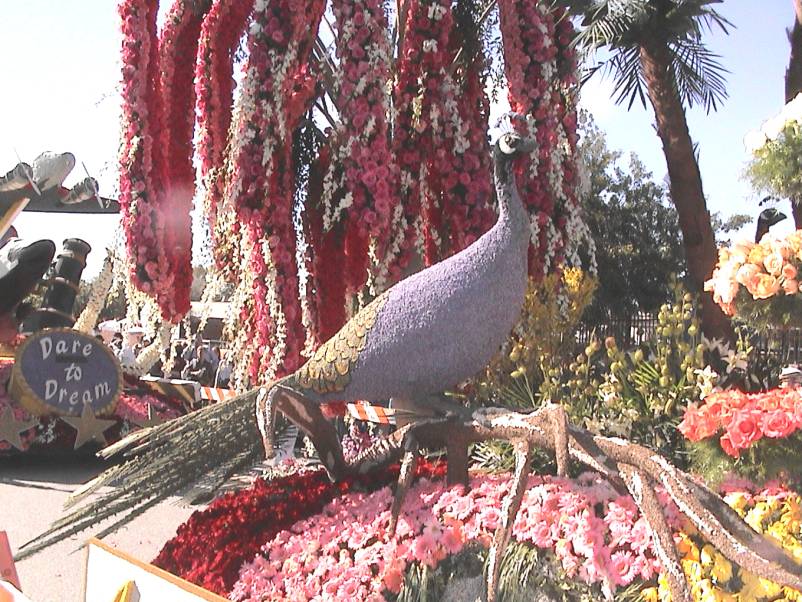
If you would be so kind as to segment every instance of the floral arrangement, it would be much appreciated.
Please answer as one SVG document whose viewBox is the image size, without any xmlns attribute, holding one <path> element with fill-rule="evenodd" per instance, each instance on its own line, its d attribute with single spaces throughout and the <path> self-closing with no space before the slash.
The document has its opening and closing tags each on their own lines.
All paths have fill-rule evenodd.
<svg viewBox="0 0 802 602">
<path fill-rule="evenodd" d="M 332 483 L 322 470 L 307 472 L 269 481 L 257 479 L 251 488 L 225 494 L 212 502 L 207 509 L 194 513 L 178 530 L 176 536 L 165 545 L 155 560 L 154 564 L 216 593 L 226 595 L 236 582 L 242 565 L 251 560 L 265 543 L 300 520 L 309 518 L 320 511 L 334 498 L 354 490 L 374 491 L 391 483 L 398 475 L 398 466 L 385 471 Z M 420 462 L 416 470 L 417 476 L 442 477 L 445 473 L 446 465 Z"/>
<path fill-rule="evenodd" d="M 195 121 L 195 89 L 193 83 L 200 30 L 207 9 L 202 4 L 188 0 L 176 0 L 165 18 L 159 41 L 159 91 L 162 102 L 161 122 L 158 131 L 158 142 L 164 151 L 163 168 L 164 190 L 159 193 L 164 197 L 160 202 L 160 211 L 163 221 L 163 246 L 169 260 L 169 270 L 175 280 L 170 296 L 174 307 L 174 317 L 180 318 L 189 311 L 192 279 L 192 232 L 191 213 L 195 188 L 195 169 L 193 163 L 194 150 L 193 141 Z"/>
<path fill-rule="evenodd" d="M 314 96 L 315 81 L 308 69 L 308 58 L 314 38 L 308 32 L 317 30 L 325 5 L 323 0 L 285 0 L 269 3 L 264 0 L 256 0 L 248 41 L 249 55 L 240 103 L 231 155 L 232 171 L 226 192 L 243 232 L 242 251 L 243 271 L 251 272 L 249 277 L 240 279 L 239 329 L 250 352 L 243 355 L 238 371 L 242 380 L 249 376 L 252 383 L 265 382 L 297 368 L 301 362 L 301 350 L 305 340 L 299 296 L 298 267 L 296 261 L 296 237 L 292 214 L 295 194 L 292 155 L 292 134 Z M 265 90 L 272 104 L 261 101 Z"/>
<path fill-rule="evenodd" d="M 191 285 L 191 228 L 190 213 L 194 191 L 193 145 L 194 117 L 193 64 L 203 12 L 187 0 L 177 0 L 167 17 L 165 26 L 159 38 L 156 25 L 158 2 L 151 0 L 145 3 L 123 0 L 119 7 L 123 33 L 122 140 L 120 155 L 120 200 L 133 281 L 140 290 L 154 296 L 166 321 L 177 322 L 189 309 L 189 293 Z"/>
<path fill-rule="evenodd" d="M 800 94 L 784 106 L 780 113 L 764 123 L 759 130 L 749 133 L 744 140 L 745 148 L 753 157 L 746 171 L 746 176 L 757 189 L 781 197 L 789 198 L 795 203 L 802 199 L 802 176 L 799 169 L 799 157 L 802 152 L 802 94 Z"/>
<path fill-rule="evenodd" d="M 452 62 L 460 46 L 466 43 L 466 32 L 456 29 L 450 3 L 443 0 L 420 0 L 406 5 L 406 23 L 398 67 L 399 75 L 394 92 L 398 115 L 394 143 L 401 172 L 401 193 L 403 204 L 398 242 L 392 248 L 401 252 L 402 257 L 391 265 L 402 268 L 414 243 L 428 265 L 462 249 L 485 231 L 493 221 L 488 202 L 492 195 L 488 146 L 486 136 L 489 103 L 481 83 L 484 71 L 481 59 L 475 57 L 460 64 L 458 73 Z"/>
<path fill-rule="evenodd" d="M 524 128 L 537 145 L 528 158 L 526 171 L 517 174 L 522 199 L 529 210 L 531 218 L 530 275 L 538 278 L 560 263 L 564 255 L 580 266 L 577 254 L 578 246 L 589 237 L 579 214 L 578 198 L 579 180 L 576 148 L 577 140 L 576 127 L 577 119 L 574 99 L 577 89 L 575 52 L 570 43 L 573 36 L 571 21 L 565 17 L 561 8 L 552 10 L 544 3 L 535 3 L 524 0 L 503 0 L 499 3 L 500 25 L 504 47 L 504 55 L 510 105 L 513 111 L 526 117 Z"/>
<path fill-rule="evenodd" d="M 691 443 L 691 453 L 697 469 L 714 480 L 719 480 L 728 472 L 735 472 L 753 478 L 770 478 L 786 473 L 785 467 L 797 465 L 802 459 L 800 452 L 802 421 L 802 396 L 797 388 L 786 388 L 757 393 L 746 393 L 732 389 L 715 392 L 707 396 L 702 403 L 689 405 L 678 428 Z"/>
<path fill-rule="evenodd" d="M 748 323 L 765 327 L 769 325 L 786 326 L 802 326 L 802 297 L 799 290 L 798 270 L 802 264 L 802 230 L 791 233 L 784 238 L 768 235 L 764 236 L 759 243 L 741 242 L 719 249 L 719 259 L 711 278 L 705 284 L 705 291 L 712 291 L 714 300 L 728 315 L 737 316 Z"/>
<path fill-rule="evenodd" d="M 114 260 L 110 251 L 105 260 L 100 273 L 93 282 L 87 303 L 75 323 L 73 328 L 79 332 L 88 333 L 92 332 L 97 324 L 100 313 L 106 304 L 107 296 L 112 285 L 114 277 Z"/>
<path fill-rule="evenodd" d="M 0 438 L 0 457 L 22 453 L 39 453 L 72 452 L 76 434 L 76 429 L 59 417 L 32 415 L 12 400 L 4 383 L 0 388 L 0 419 L 10 410 L 10 417 L 13 421 L 30 427 L 18 433 L 21 446 L 17 447 L 10 441 Z M 120 396 L 112 416 L 99 415 L 100 418 L 112 418 L 116 420 L 116 424 L 111 425 L 102 433 L 109 443 L 117 440 L 140 427 L 148 424 L 153 420 L 167 420 L 178 416 L 184 412 L 179 402 L 160 395 L 124 392 Z M 0 382 L 6 383 L 10 377 L 13 361 L 0 360 Z M 78 449 L 82 452 L 86 450 L 97 450 L 95 446 L 86 446 Z"/>
<path fill-rule="evenodd" d="M 134 0 L 124 0 L 119 6 L 123 39 L 122 54 L 122 137 L 120 153 L 120 202 L 129 260 L 132 265 L 132 279 L 141 290 L 161 300 L 167 315 L 172 317 L 176 314 L 171 297 L 174 284 L 173 277 L 167 270 L 169 263 L 166 250 L 162 244 L 163 225 L 156 191 L 162 190 L 161 169 L 162 165 L 161 148 L 153 134 L 160 126 L 160 100 L 158 90 L 158 40 L 156 26 L 157 1 L 151 0 L 145 3 Z"/>
</svg>

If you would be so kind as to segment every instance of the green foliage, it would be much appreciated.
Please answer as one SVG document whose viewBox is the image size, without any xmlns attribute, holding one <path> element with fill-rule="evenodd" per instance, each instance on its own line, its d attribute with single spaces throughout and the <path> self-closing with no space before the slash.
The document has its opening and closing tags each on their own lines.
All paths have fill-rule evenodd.
<svg viewBox="0 0 802 602">
<path fill-rule="evenodd" d="M 571 420 L 595 432 L 626 437 L 681 461 L 683 440 L 676 428 L 688 403 L 699 399 L 702 390 L 712 388 L 713 373 L 705 370 L 705 348 L 701 341 L 694 297 L 675 284 L 675 302 L 661 307 L 658 316 L 658 325 L 653 337 L 634 351 L 625 351 L 619 348 L 614 338 L 610 337 L 602 343 L 595 339 L 570 364 L 552 367 L 539 390 L 539 399 L 558 401 L 564 404 Z"/>
<path fill-rule="evenodd" d="M 647 45 L 664 45 L 669 55 L 670 75 L 683 103 L 691 108 L 696 102 L 708 110 L 716 110 L 718 104 L 727 97 L 724 75 L 726 71 L 718 61 L 719 57 L 702 43 L 702 34 L 716 26 L 726 33 L 731 24 L 712 7 L 719 0 L 557 0 L 557 4 L 566 7 L 573 14 L 582 17 L 583 28 L 578 37 L 578 45 L 590 56 L 603 49 L 612 51 L 608 58 L 597 62 L 590 68 L 587 79 L 598 71 L 613 74 L 618 103 L 627 101 L 630 108 L 637 98 L 645 106 L 645 78 L 640 56 L 641 47 Z"/>
<path fill-rule="evenodd" d="M 736 459 L 726 454 L 721 448 L 716 437 L 696 442 L 687 442 L 686 446 L 693 471 L 703 477 L 708 485 L 715 487 L 728 475 L 737 475 L 760 484 L 771 479 L 780 478 L 786 483 L 799 484 L 802 479 L 798 467 L 802 466 L 802 434 L 798 431 L 790 436 L 782 439 L 762 439 L 741 453 L 740 457 Z"/>
<path fill-rule="evenodd" d="M 612 318 L 627 317 L 640 311 L 652 312 L 671 299 L 670 276 L 685 272 L 685 257 L 676 209 L 669 201 L 665 187 L 656 181 L 635 154 L 631 154 L 627 165 L 622 164 L 622 154 L 609 148 L 604 134 L 586 113 L 581 118 L 581 138 L 579 150 L 589 177 L 590 189 L 584 204 L 585 219 L 595 239 L 598 276 L 598 286 L 592 302 L 582 318 L 587 324 L 596 324 Z"/>
<path fill-rule="evenodd" d="M 802 198 L 802 124 L 795 121 L 788 121 L 779 136 L 773 140 L 769 140 L 760 148 L 754 152 L 754 157 L 747 167 L 745 174 L 752 185 L 758 191 L 799 202 Z"/>
<path fill-rule="evenodd" d="M 552 550 L 541 550 L 533 546 L 511 541 L 502 560 L 498 599 L 503 602 L 530 602 L 534 600 L 547 600 L 557 602 L 589 602 L 602 599 L 603 595 L 598 585 L 590 586 L 574 578 L 567 578 Z M 400 593 L 396 598 L 385 592 L 386 599 L 398 602 L 429 602 L 461 599 L 446 591 L 449 584 L 459 580 L 468 580 L 467 589 L 477 588 L 484 595 L 488 550 L 476 544 L 467 547 L 459 553 L 447 558 L 434 569 L 416 563 L 409 567 Z M 635 601 L 638 596 L 638 587 L 634 586 L 617 592 L 616 599 L 622 602 Z M 470 597 L 469 599 L 484 599 L 483 595 Z M 465 591 L 464 595 L 479 593 Z"/>
</svg>

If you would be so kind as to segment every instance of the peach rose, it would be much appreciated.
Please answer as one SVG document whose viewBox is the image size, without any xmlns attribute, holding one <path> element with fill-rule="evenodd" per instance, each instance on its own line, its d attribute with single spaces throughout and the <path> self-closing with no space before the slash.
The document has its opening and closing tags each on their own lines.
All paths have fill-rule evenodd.
<svg viewBox="0 0 802 602">
<path fill-rule="evenodd" d="M 788 279 L 783 282 L 782 287 L 786 294 L 791 295 L 798 293 L 799 289 L 799 282 L 795 279 Z"/>
<path fill-rule="evenodd" d="M 767 254 L 763 261 L 763 265 L 768 273 L 774 276 L 778 276 L 782 273 L 784 261 L 782 255 L 775 252 Z"/>
<path fill-rule="evenodd" d="M 783 265 L 782 272 L 783 277 L 788 280 L 797 278 L 797 269 L 793 264 L 787 263 Z"/>
<path fill-rule="evenodd" d="M 752 295 L 754 299 L 766 299 L 775 295 L 780 290 L 780 281 L 775 277 L 768 274 L 759 274 L 747 284 L 747 288 Z"/>
<path fill-rule="evenodd" d="M 751 263 L 747 263 L 740 267 L 736 273 L 735 278 L 736 282 L 744 286 L 754 278 L 760 272 L 760 268 L 756 265 Z"/>
<path fill-rule="evenodd" d="M 784 410 L 776 410 L 764 413 L 761 419 L 761 428 L 765 436 L 772 438 L 782 438 L 786 437 L 796 430 L 797 424 L 792 414 Z"/>
</svg>

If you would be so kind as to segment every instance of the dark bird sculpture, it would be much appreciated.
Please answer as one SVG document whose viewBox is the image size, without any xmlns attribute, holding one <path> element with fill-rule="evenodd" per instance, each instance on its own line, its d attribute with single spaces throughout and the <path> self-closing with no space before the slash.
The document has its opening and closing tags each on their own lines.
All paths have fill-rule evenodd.
<svg viewBox="0 0 802 602">
<path fill-rule="evenodd" d="M 773 207 L 762 210 L 759 216 L 757 222 L 755 238 L 755 243 L 759 243 L 763 236 L 768 233 L 771 227 L 787 218 L 785 214 Z"/>
<path fill-rule="evenodd" d="M 476 373 L 485 366 L 507 338 L 521 311 L 527 284 L 527 251 L 529 243 L 529 218 L 518 193 L 513 173 L 514 159 L 533 149 L 531 143 L 512 132 L 502 135 L 494 147 L 494 165 L 499 214 L 494 226 L 466 249 L 397 283 L 366 306 L 326 343 L 299 370 L 271 386 L 257 401 L 257 418 L 268 458 L 273 454 L 272 421 L 276 409 L 308 432 L 332 477 L 346 473 L 333 429 L 319 411 L 321 402 L 393 399 L 393 406 L 422 416 L 461 411 L 461 406 L 449 403 L 440 395 Z"/>
</svg>

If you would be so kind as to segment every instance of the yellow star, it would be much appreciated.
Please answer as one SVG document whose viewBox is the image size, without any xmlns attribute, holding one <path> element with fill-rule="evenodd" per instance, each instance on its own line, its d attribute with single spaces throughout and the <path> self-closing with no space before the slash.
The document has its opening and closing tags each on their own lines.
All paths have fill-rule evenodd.
<svg viewBox="0 0 802 602">
<path fill-rule="evenodd" d="M 116 420 L 97 419 L 93 410 L 89 404 L 85 404 L 82 411 L 80 418 L 76 417 L 62 416 L 61 419 L 70 425 L 77 431 L 74 445 L 74 449 L 77 449 L 89 441 L 96 440 L 104 446 L 108 443 L 102 433 L 112 425 L 116 424 Z"/>
<path fill-rule="evenodd" d="M 28 430 L 37 424 L 38 420 L 33 418 L 19 421 L 15 419 L 13 411 L 11 407 L 6 406 L 0 416 L 0 441 L 6 441 L 19 450 L 24 451 L 21 440 L 20 434 Z"/>
</svg>

